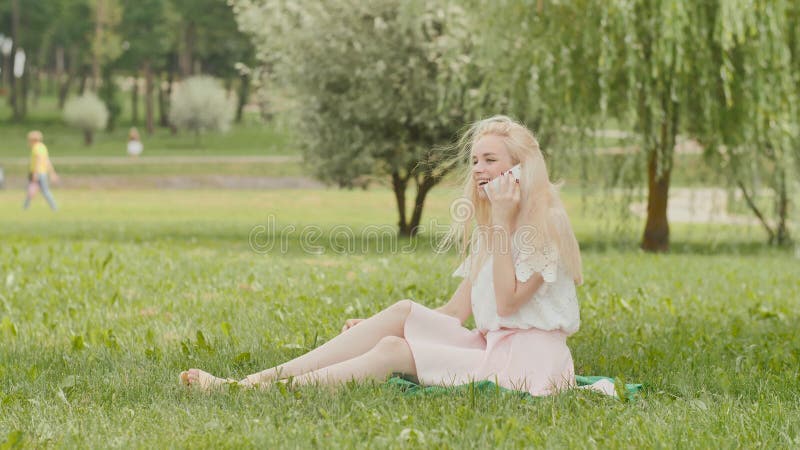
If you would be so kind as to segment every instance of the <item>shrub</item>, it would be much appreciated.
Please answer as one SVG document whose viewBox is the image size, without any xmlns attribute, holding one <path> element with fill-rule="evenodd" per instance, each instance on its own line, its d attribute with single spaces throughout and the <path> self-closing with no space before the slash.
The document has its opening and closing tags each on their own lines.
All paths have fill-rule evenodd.
<svg viewBox="0 0 800 450">
<path fill-rule="evenodd" d="M 217 131 L 224 132 L 228 131 L 235 114 L 235 99 L 231 98 L 214 78 L 206 76 L 189 77 L 176 87 L 171 97 L 170 116 L 171 123 L 180 129 L 190 130 L 198 134 L 205 131 Z"/>
<path fill-rule="evenodd" d="M 109 112 L 104 103 L 93 93 L 86 93 L 78 97 L 73 97 L 65 104 L 63 116 L 67 124 L 83 131 L 86 145 L 91 145 L 93 141 L 93 132 L 105 129 L 109 116 Z"/>
</svg>

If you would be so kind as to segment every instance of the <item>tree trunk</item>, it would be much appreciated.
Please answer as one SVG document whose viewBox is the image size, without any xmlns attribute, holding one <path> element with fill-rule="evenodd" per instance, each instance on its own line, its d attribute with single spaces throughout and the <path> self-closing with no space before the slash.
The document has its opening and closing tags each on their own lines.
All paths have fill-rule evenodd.
<svg viewBox="0 0 800 450">
<path fill-rule="evenodd" d="M 153 74 L 150 61 L 146 61 L 144 65 L 145 85 L 145 112 L 146 116 L 145 120 L 146 124 L 146 130 L 149 136 L 154 133 L 154 108 L 152 91 L 153 89 Z"/>
<path fill-rule="evenodd" d="M 70 86 L 74 79 L 75 75 L 77 57 L 74 49 L 70 49 L 69 54 L 60 56 L 62 59 L 60 63 L 62 66 L 66 76 L 66 79 L 63 76 L 58 79 L 59 84 L 58 89 L 58 103 L 59 109 L 63 109 L 68 95 Z"/>
<path fill-rule="evenodd" d="M 409 224 L 409 236 L 412 237 L 418 233 L 422 215 L 425 200 L 427 195 L 436 183 L 434 178 L 426 175 L 418 186 L 411 221 Z"/>
<path fill-rule="evenodd" d="M 10 64 L 11 57 L 3 55 L 2 76 L 2 87 L 7 89 L 10 83 L 9 75 L 11 67 Z"/>
<path fill-rule="evenodd" d="M 789 230 L 787 226 L 788 204 L 788 200 L 786 184 L 786 173 L 785 169 L 781 169 L 778 174 L 778 178 L 779 188 L 777 194 L 777 203 L 778 223 L 775 236 L 777 245 L 781 246 L 788 245 L 791 241 Z"/>
<path fill-rule="evenodd" d="M 174 73 L 174 69 L 171 65 L 168 70 L 167 77 L 167 87 L 166 94 L 167 100 L 166 105 L 166 111 L 167 125 L 170 129 L 172 135 L 177 135 L 177 129 L 175 125 L 169 122 L 169 111 L 171 106 L 170 101 L 171 103 L 175 71 Z"/>
<path fill-rule="evenodd" d="M 132 116 L 131 121 L 134 126 L 139 126 L 139 83 L 138 76 L 134 76 L 134 81 L 132 85 L 131 95 L 132 113 L 131 111 Z"/>
<path fill-rule="evenodd" d="M 33 83 L 31 94 L 31 105 L 35 108 L 38 103 L 38 100 L 41 94 L 42 84 L 41 79 L 42 77 L 41 72 L 38 68 L 34 71 L 32 71 Z"/>
<path fill-rule="evenodd" d="M 193 71 L 193 46 L 195 30 L 195 26 L 193 22 L 189 22 L 184 29 L 182 35 L 181 44 L 179 45 L 178 62 L 180 74 L 184 78 L 192 75 Z"/>
<path fill-rule="evenodd" d="M 117 87 L 113 78 L 113 70 L 111 65 L 107 65 L 101 68 L 101 84 L 99 87 L 99 94 L 101 98 L 106 104 L 108 112 L 108 119 L 106 127 L 106 132 L 113 132 L 116 126 L 122 108 L 116 98 L 116 91 Z"/>
<path fill-rule="evenodd" d="M 240 82 L 238 100 L 235 123 L 241 123 L 243 116 L 243 110 L 247 102 L 249 97 L 250 87 L 250 80 L 249 75 L 245 74 L 240 74 Z"/>
<path fill-rule="evenodd" d="M 93 143 L 93 131 L 91 130 L 84 130 L 84 141 L 86 146 L 91 146 Z"/>
<path fill-rule="evenodd" d="M 98 43 L 103 42 L 103 24 L 105 20 L 105 0 L 95 0 L 95 31 L 94 42 Z M 93 45 L 92 60 L 92 84 L 94 92 L 98 90 L 101 77 L 101 69 L 99 49 L 100 45 Z"/>
<path fill-rule="evenodd" d="M 54 73 L 46 71 L 43 72 L 44 82 L 44 94 L 47 96 L 51 96 L 57 94 L 57 88 L 58 84 L 59 76 Z"/>
<path fill-rule="evenodd" d="M 650 151 L 648 166 L 648 194 L 647 219 L 641 248 L 647 251 L 661 252 L 669 250 L 669 227 L 667 215 L 668 195 L 671 170 L 667 169 L 658 174 L 658 152 L 654 149 Z"/>
<path fill-rule="evenodd" d="M 88 74 L 86 69 L 85 66 L 82 70 L 82 72 L 79 85 L 79 95 L 83 95 L 85 93 L 87 82 Z"/>
<path fill-rule="evenodd" d="M 65 51 L 63 46 L 57 46 L 55 50 L 55 74 L 56 80 L 60 81 L 65 71 Z"/>
<path fill-rule="evenodd" d="M 17 82 L 14 74 L 16 62 L 16 53 L 18 49 L 19 35 L 19 19 L 20 13 L 18 0 L 11 0 L 11 22 L 12 46 L 10 56 L 11 63 L 9 65 L 9 103 L 11 107 L 13 115 L 13 119 L 16 121 L 20 120 L 18 109 Z"/>
<path fill-rule="evenodd" d="M 26 68 L 21 79 L 21 90 L 20 95 L 17 100 L 18 111 L 18 120 L 24 120 L 27 114 L 28 100 L 30 88 L 31 69 Z M 28 65 L 26 62 L 26 66 Z"/>
<path fill-rule="evenodd" d="M 168 113 L 168 107 L 167 103 L 168 99 L 166 91 L 162 86 L 162 82 L 161 75 L 159 75 L 158 80 L 158 95 L 159 117 L 159 126 L 165 128 L 169 126 Z"/>
<path fill-rule="evenodd" d="M 741 180 L 737 180 L 737 184 L 739 187 L 748 206 L 757 217 L 767 233 L 768 237 L 768 243 L 773 244 L 775 240 L 775 233 L 770 226 L 762 213 L 757 206 L 753 197 L 748 192 L 745 185 Z M 754 188 L 754 193 L 757 192 L 757 188 Z"/>
<path fill-rule="evenodd" d="M 668 198 L 671 172 L 673 165 L 674 150 L 679 122 L 679 105 L 671 99 L 669 85 L 672 80 L 667 80 L 668 86 L 664 90 L 661 96 L 661 107 L 665 117 L 660 124 L 657 137 L 650 152 L 648 162 L 648 196 L 647 219 L 641 245 L 642 250 L 653 252 L 665 252 L 669 250 L 669 227 L 667 214 L 668 206 Z M 646 112 L 646 122 L 651 124 L 652 116 Z"/>
<path fill-rule="evenodd" d="M 405 193 L 408 182 L 408 178 L 402 178 L 397 170 L 392 172 L 392 185 L 395 197 L 399 215 L 399 236 L 410 236 L 411 234 L 406 219 Z"/>
<path fill-rule="evenodd" d="M 64 107 L 71 83 L 73 79 L 73 74 L 70 72 L 68 72 L 64 81 L 60 84 L 59 88 L 58 101 L 59 109 L 63 109 Z"/>
</svg>

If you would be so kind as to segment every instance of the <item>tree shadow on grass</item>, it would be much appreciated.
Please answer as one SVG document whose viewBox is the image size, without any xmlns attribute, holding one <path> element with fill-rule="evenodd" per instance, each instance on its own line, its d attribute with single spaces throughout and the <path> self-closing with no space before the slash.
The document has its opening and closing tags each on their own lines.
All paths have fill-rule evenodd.
<svg viewBox="0 0 800 450">
<path fill-rule="evenodd" d="M 395 254 L 439 254 L 438 245 L 443 235 L 421 233 L 412 238 L 398 237 L 394 225 L 382 224 L 368 226 L 324 225 L 288 225 L 273 229 L 257 224 L 229 223 L 217 221 L 206 222 L 164 223 L 149 224 L 117 222 L 95 223 L 65 223 L 56 228 L 49 224 L 28 224 L 14 228 L 9 227 L 3 234 L 7 242 L 57 239 L 62 242 L 91 240 L 112 243 L 157 243 L 166 245 L 219 246 L 231 249 L 250 251 L 258 255 L 277 255 L 294 256 L 325 255 L 330 256 L 345 255 L 384 256 Z M 774 247 L 757 237 L 726 233 L 719 235 L 699 235 L 689 238 L 673 238 L 668 255 L 716 255 L 749 256 L 761 254 L 793 254 L 795 249 L 788 247 Z M 637 241 L 627 236 L 592 236 L 580 238 L 581 251 L 591 254 L 642 252 Z M 460 243 L 449 248 L 444 254 L 456 255 L 461 251 Z"/>
</svg>

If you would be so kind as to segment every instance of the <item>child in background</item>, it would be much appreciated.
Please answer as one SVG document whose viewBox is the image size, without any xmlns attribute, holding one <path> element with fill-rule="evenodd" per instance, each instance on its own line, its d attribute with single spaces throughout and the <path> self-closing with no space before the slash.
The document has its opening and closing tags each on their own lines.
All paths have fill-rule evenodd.
<svg viewBox="0 0 800 450">
<path fill-rule="evenodd" d="M 132 157 L 138 157 L 142 153 L 143 149 L 143 145 L 140 139 L 140 136 L 138 131 L 135 127 L 130 129 L 129 134 L 129 139 L 127 145 L 127 153 Z"/>
<path fill-rule="evenodd" d="M 26 197 L 23 208 L 27 210 L 33 197 L 34 197 L 39 189 L 53 211 L 57 210 L 57 205 L 49 189 L 49 178 L 51 177 L 53 182 L 58 182 L 58 176 L 49 158 L 47 147 L 43 144 L 43 134 L 39 131 L 34 130 L 28 133 L 27 138 L 29 146 L 31 150 L 31 158 L 29 174 L 29 180 Z"/>
</svg>

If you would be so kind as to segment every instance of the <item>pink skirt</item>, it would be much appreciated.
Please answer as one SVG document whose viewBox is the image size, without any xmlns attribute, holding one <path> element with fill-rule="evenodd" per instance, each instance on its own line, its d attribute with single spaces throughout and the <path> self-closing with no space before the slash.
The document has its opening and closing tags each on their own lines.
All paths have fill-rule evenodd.
<svg viewBox="0 0 800 450">
<path fill-rule="evenodd" d="M 575 386 L 574 365 L 566 340 L 567 335 L 561 331 L 545 331 L 538 329 L 502 329 L 483 333 L 478 330 L 469 330 L 463 327 L 458 319 L 413 303 L 404 328 L 405 338 L 413 354 L 419 382 L 424 385 L 453 386 L 483 380 L 488 380 L 508 389 L 526 391 L 535 396 L 547 395 L 563 389 Z"/>
</svg>

